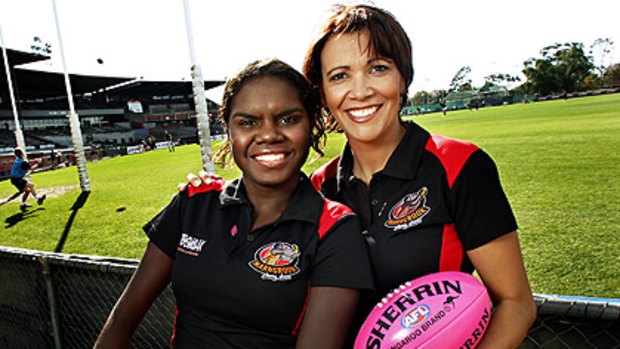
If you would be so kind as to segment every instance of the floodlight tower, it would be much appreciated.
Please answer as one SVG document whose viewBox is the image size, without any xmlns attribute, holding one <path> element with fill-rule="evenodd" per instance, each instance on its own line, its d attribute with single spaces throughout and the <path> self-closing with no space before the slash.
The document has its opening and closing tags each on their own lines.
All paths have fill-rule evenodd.
<svg viewBox="0 0 620 349">
<path fill-rule="evenodd" d="M 77 162 L 77 166 L 80 183 L 81 188 L 83 192 L 90 192 L 90 181 L 86 166 L 86 159 L 83 146 L 83 142 L 78 114 L 75 111 L 73 96 L 69 76 L 67 70 L 61 34 L 56 5 L 56 1 L 52 0 L 53 6 L 55 23 L 59 44 L 59 49 L 63 68 L 68 101 L 69 103 L 69 112 L 67 116 L 71 130 L 74 152 Z"/>
<path fill-rule="evenodd" d="M 27 155 L 24 137 L 20 125 L 18 116 L 18 112 L 16 106 L 14 93 L 8 58 L 2 32 L 2 29 L 0 25 L 0 45 L 2 45 L 2 52 L 3 56 L 8 88 L 9 88 L 10 97 L 14 119 L 15 125 L 15 135 L 17 147 L 21 148 L 24 155 L 24 159 L 28 160 L 27 159 Z"/>
<path fill-rule="evenodd" d="M 196 61 L 194 50 L 194 43 L 192 29 L 191 18 L 188 0 L 184 0 L 184 7 L 186 27 L 190 54 L 192 84 L 193 88 L 197 122 L 198 136 L 200 144 L 201 154 L 203 169 L 210 173 L 215 173 L 215 169 L 212 160 L 212 151 L 210 139 L 210 132 L 208 112 L 204 90 L 204 82 L 200 66 Z"/>
</svg>

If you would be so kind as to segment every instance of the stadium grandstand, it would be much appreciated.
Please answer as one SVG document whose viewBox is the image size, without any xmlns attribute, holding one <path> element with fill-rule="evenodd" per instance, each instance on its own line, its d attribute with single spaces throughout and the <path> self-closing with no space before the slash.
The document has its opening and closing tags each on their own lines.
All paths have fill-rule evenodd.
<svg viewBox="0 0 620 349">
<path fill-rule="evenodd" d="M 192 85 L 191 81 L 146 81 L 139 77 L 110 77 L 69 74 L 76 112 L 79 116 L 83 138 L 88 160 L 125 154 L 155 147 L 157 143 L 164 140 L 164 131 L 168 131 L 178 144 L 197 142 L 197 132 Z M 26 64 L 49 59 L 48 56 L 7 49 L 7 55 L 17 111 L 29 158 L 40 162 L 40 169 L 74 164 L 70 128 L 67 116 L 69 112 L 64 75 L 59 73 L 37 71 L 20 67 Z M 13 158 L 13 150 L 16 145 L 14 134 L 15 124 L 5 67 L 2 59 L 0 78 L 0 180 L 7 177 Z M 218 104 L 207 99 L 212 136 L 222 135 L 224 130 L 217 116 Z M 205 91 L 222 85 L 225 81 L 204 81 Z"/>
</svg>

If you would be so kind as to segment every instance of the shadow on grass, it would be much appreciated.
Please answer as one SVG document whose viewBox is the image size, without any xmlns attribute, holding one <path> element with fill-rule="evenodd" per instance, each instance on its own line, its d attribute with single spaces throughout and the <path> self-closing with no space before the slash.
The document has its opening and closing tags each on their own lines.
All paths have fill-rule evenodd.
<svg viewBox="0 0 620 349">
<path fill-rule="evenodd" d="M 45 208 L 39 207 L 33 210 L 28 210 L 21 212 L 15 214 L 5 219 L 5 223 L 6 223 L 5 227 L 6 229 L 10 228 L 14 226 L 18 223 L 22 221 L 27 219 L 36 217 L 35 213 L 41 210 L 45 210 Z"/>
<path fill-rule="evenodd" d="M 9 197 L 1 201 L 0 202 L 0 206 L 1 206 L 13 200 L 22 194 L 22 192 L 16 192 L 16 193 Z"/>
<path fill-rule="evenodd" d="M 83 207 L 87 200 L 91 192 L 86 192 L 82 191 L 74 203 L 70 210 L 73 211 L 72 212 L 66 224 L 63 232 L 54 251 L 54 252 L 61 253 L 65 243 L 72 226 L 74 220 L 79 210 Z"/>
</svg>

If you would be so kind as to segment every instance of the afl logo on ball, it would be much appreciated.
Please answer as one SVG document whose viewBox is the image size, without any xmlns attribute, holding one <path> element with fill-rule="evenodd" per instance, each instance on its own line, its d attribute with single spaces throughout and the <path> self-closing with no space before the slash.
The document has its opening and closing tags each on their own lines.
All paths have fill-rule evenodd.
<svg viewBox="0 0 620 349">
<path fill-rule="evenodd" d="M 421 223 L 423 217 L 431 211 L 430 207 L 426 206 L 426 202 L 428 191 L 427 187 L 421 187 L 418 191 L 406 195 L 393 206 L 389 213 L 388 219 L 385 223 L 385 226 L 394 230 L 395 231 L 408 229 Z"/>
<path fill-rule="evenodd" d="M 250 262 L 249 266 L 254 270 L 260 274 L 262 279 L 273 281 L 284 281 L 291 280 L 292 276 L 298 274 L 300 270 L 297 264 L 299 259 L 300 253 L 298 245 L 286 242 L 273 242 L 260 247 L 255 253 L 255 259 Z"/>
<path fill-rule="evenodd" d="M 423 305 L 415 306 L 402 317 L 401 323 L 403 327 L 408 328 L 413 328 L 419 325 L 424 322 L 428 316 L 430 312 L 430 308 L 426 305 L 421 304 Z"/>
</svg>

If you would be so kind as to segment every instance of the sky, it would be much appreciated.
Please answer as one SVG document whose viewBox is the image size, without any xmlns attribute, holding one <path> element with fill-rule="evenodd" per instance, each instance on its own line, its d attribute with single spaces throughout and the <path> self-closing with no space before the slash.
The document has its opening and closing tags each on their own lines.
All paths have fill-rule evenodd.
<svg viewBox="0 0 620 349">
<path fill-rule="evenodd" d="M 620 62 L 620 27 L 617 16 L 620 11 L 620 0 L 561 1 L 557 0 L 436 0 L 374 0 L 373 4 L 391 11 L 404 27 L 412 42 L 415 76 L 409 91 L 410 95 L 422 90 L 447 89 L 454 75 L 462 66 L 469 66 L 474 86 L 482 86 L 485 76 L 495 73 L 520 75 L 525 59 L 539 57 L 541 48 L 559 42 L 582 42 L 587 51 L 597 38 L 611 38 L 615 50 L 600 63 L 607 64 Z M 138 77 L 154 81 L 170 81 L 189 80 L 191 63 L 183 0 L 56 0 L 66 66 L 69 73 L 107 76 Z M 300 70 L 305 52 L 325 15 L 325 11 L 335 0 L 266 0 L 260 1 L 238 0 L 187 0 L 191 13 L 194 53 L 206 80 L 222 80 L 232 75 L 247 63 L 259 58 L 278 57 Z M 0 0 L 0 25 L 7 48 L 29 51 L 35 36 L 52 45 L 51 61 L 27 65 L 31 69 L 63 72 L 52 0 Z M 221 98 L 221 91 L 207 91 L 207 97 L 217 101 Z"/>
</svg>

